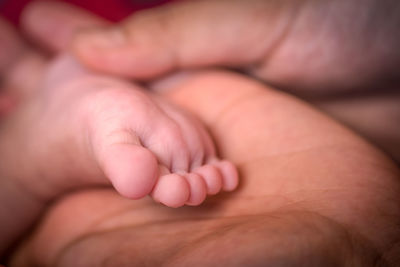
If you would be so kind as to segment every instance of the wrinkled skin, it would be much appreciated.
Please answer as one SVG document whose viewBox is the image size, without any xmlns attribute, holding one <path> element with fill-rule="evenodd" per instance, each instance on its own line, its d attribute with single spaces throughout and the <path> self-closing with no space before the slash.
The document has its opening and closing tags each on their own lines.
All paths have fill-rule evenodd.
<svg viewBox="0 0 400 267">
<path fill-rule="evenodd" d="M 155 86 L 171 99 L 192 111 L 204 121 L 214 136 L 222 155 L 238 164 L 241 174 L 241 187 L 237 192 L 218 198 L 213 198 L 199 208 L 166 209 L 147 200 L 131 201 L 122 198 L 107 189 L 83 192 L 68 196 L 53 206 L 29 239 L 15 255 L 13 267 L 38 264 L 42 266 L 168 266 L 218 266 L 222 265 L 237 266 L 385 266 L 398 255 L 400 196 L 399 172 L 396 166 L 382 154 L 354 134 L 298 100 L 237 75 L 218 71 L 211 71 L 192 75 L 181 81 L 161 81 Z"/>
</svg>

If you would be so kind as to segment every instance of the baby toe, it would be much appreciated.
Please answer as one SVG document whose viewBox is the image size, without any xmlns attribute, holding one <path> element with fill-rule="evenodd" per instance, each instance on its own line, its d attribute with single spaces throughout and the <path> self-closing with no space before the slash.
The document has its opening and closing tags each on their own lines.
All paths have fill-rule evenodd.
<svg viewBox="0 0 400 267">
<path fill-rule="evenodd" d="M 161 203 L 169 207 L 177 208 L 184 205 L 188 200 L 190 196 L 190 186 L 187 180 L 182 176 L 173 172 L 172 174 L 168 174 L 160 177 L 155 186 L 152 192 L 152 196 L 156 201 Z"/>
<path fill-rule="evenodd" d="M 202 177 L 197 174 L 193 173 L 189 173 L 185 175 L 190 187 L 190 194 L 189 199 L 186 203 L 187 205 L 192 206 L 196 206 L 201 204 L 205 199 L 207 195 L 207 186 L 205 182 Z"/>
<path fill-rule="evenodd" d="M 237 188 L 239 182 L 238 173 L 238 172 L 235 166 L 230 162 L 225 160 L 220 160 L 222 161 L 217 161 L 212 164 L 216 166 L 221 174 L 222 178 L 222 189 L 225 191 L 232 191 Z"/>
<path fill-rule="evenodd" d="M 222 185 L 222 178 L 221 174 L 216 166 L 210 164 L 206 164 L 194 170 L 193 172 L 201 176 L 204 180 L 207 186 L 207 193 L 210 195 L 214 195 L 221 191 Z"/>
</svg>

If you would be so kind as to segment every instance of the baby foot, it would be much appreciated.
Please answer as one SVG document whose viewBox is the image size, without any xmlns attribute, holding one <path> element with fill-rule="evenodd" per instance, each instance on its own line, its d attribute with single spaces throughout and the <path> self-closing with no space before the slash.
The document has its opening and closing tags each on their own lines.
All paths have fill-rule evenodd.
<svg viewBox="0 0 400 267">
<path fill-rule="evenodd" d="M 197 205 L 203 202 L 207 194 L 216 194 L 222 189 L 228 191 L 233 190 L 237 184 L 237 177 L 236 170 L 230 162 L 217 159 L 212 141 L 202 126 L 191 116 L 182 112 L 162 99 L 136 88 L 118 85 L 113 87 L 109 83 L 108 88 L 98 93 L 90 100 L 89 109 L 89 137 L 96 160 L 117 191 L 124 196 L 135 199 L 141 198 L 151 192 L 154 199 L 168 206 L 177 207 L 185 204 L 192 205 Z"/>
<path fill-rule="evenodd" d="M 58 116 L 59 127 L 69 127 L 74 131 L 73 135 L 78 139 L 84 137 L 83 141 L 76 142 L 87 147 L 85 163 L 92 164 L 93 169 L 100 168 L 101 172 L 121 195 L 135 200 L 150 194 L 157 201 L 171 207 L 178 207 L 184 205 L 199 205 L 205 200 L 206 196 L 216 194 L 222 190 L 227 191 L 235 190 L 238 183 L 237 171 L 231 162 L 217 159 L 215 148 L 209 135 L 201 124 L 193 117 L 167 102 L 162 98 L 129 83 L 107 77 L 91 75 L 84 71 L 69 57 L 63 57 L 53 64 L 50 69 L 45 88 L 51 90 L 48 102 L 57 99 L 51 106 L 57 107 L 63 106 L 67 115 Z M 61 109 L 45 111 L 55 114 Z M 88 179 L 93 180 L 87 171 Z M 59 87 L 60 82 L 65 85 Z"/>
</svg>

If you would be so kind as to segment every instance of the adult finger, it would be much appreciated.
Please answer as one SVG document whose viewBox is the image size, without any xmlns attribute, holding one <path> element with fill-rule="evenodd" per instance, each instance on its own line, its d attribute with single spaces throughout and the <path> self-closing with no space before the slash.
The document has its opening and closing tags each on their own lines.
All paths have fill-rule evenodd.
<svg viewBox="0 0 400 267">
<path fill-rule="evenodd" d="M 187 68 L 213 65 L 238 67 L 278 88 L 295 92 L 300 95 L 344 91 L 372 89 L 384 82 L 399 85 L 399 49 L 398 26 L 400 22 L 398 1 L 366 1 L 362 6 L 355 0 L 326 1 L 310 0 L 286 0 L 276 1 L 252 0 L 248 1 L 234 0 L 185 1 L 172 5 L 137 13 L 116 27 L 94 30 L 79 35 L 72 45 L 79 58 L 89 66 L 98 70 L 140 79 L 149 78 L 179 68 Z"/>
<path fill-rule="evenodd" d="M 79 29 L 90 28 L 96 26 L 101 26 L 108 25 L 107 21 L 97 16 L 83 10 L 70 4 L 60 2 L 46 1 L 35 1 L 28 5 L 25 9 L 22 15 L 22 26 L 26 33 L 36 42 L 44 46 L 52 51 L 59 51 L 65 49 L 69 44 L 74 32 Z"/>
<path fill-rule="evenodd" d="M 291 1 L 267 1 L 259 0 L 245 1 L 235 0 L 233 1 L 189 1 L 157 8 L 137 13 L 115 27 L 94 29 L 83 32 L 77 36 L 73 44 L 73 49 L 81 60 L 92 68 L 134 78 L 148 78 L 181 67 L 196 67 L 216 64 L 230 66 L 237 66 L 256 63 L 267 55 L 275 47 L 290 25 L 296 10 L 296 5 Z"/>
</svg>

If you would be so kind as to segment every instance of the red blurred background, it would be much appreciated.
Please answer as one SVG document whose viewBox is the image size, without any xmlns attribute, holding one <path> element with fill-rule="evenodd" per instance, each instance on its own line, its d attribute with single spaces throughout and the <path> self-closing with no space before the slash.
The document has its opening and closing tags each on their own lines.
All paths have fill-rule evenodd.
<svg viewBox="0 0 400 267">
<path fill-rule="evenodd" d="M 95 0 L 46 0 L 49 1 L 61 1 L 70 3 L 79 6 L 105 18 L 111 21 L 118 21 L 126 17 L 132 13 L 139 10 L 153 7 L 164 4 L 168 2 L 177 1 L 180 0 L 101 0 L 103 1 Z M 20 24 L 19 23 L 19 19 L 21 12 L 26 4 L 33 1 L 41 1 L 39 0 L 0 0 L 0 15 L 4 17 L 16 25 Z"/>
</svg>

